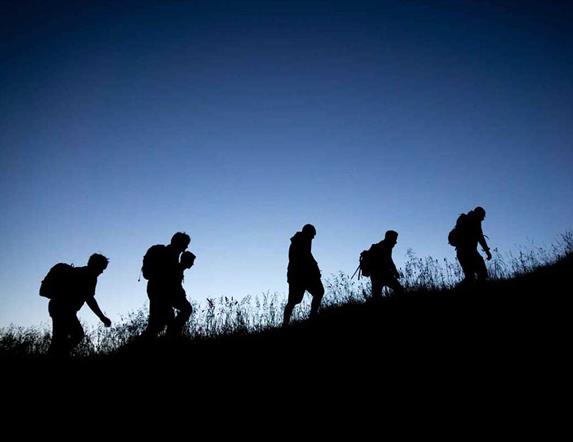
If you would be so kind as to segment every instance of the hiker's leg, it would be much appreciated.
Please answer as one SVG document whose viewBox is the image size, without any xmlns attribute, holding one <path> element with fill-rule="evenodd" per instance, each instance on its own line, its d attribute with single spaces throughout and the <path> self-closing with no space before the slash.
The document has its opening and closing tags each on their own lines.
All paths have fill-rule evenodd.
<svg viewBox="0 0 573 442">
<path fill-rule="evenodd" d="M 311 305 L 310 318 L 314 318 L 317 314 L 321 303 L 321 301 L 324 295 L 325 291 L 324 287 L 320 279 L 311 282 L 307 288 L 307 289 L 312 296 L 312 301 Z"/>
<path fill-rule="evenodd" d="M 59 357 L 67 355 L 67 337 L 66 328 L 61 318 L 56 315 L 52 316 L 52 336 L 50 346 L 48 352 L 51 356 Z"/>
<path fill-rule="evenodd" d="M 285 327 L 289 324 L 292 313 L 293 310 L 296 304 L 289 302 L 287 302 L 287 303 L 284 310 L 283 322 L 282 326 Z"/>
<path fill-rule="evenodd" d="M 477 279 L 480 283 L 485 281 L 488 277 L 488 273 L 487 268 L 485 262 L 483 258 L 480 253 L 476 251 L 475 264 L 475 272 L 477 275 Z"/>
<path fill-rule="evenodd" d="M 158 288 L 153 281 L 149 281 L 147 285 L 147 291 L 149 302 L 149 315 L 147 327 L 143 333 L 143 336 L 147 337 L 151 337 L 155 336 L 158 332 L 159 326 L 159 315 L 160 313 L 158 304 L 159 302 L 159 297 Z"/>
<path fill-rule="evenodd" d="M 383 285 L 382 280 L 380 277 L 373 275 L 371 277 L 372 299 L 380 299 L 381 297 Z"/>
<path fill-rule="evenodd" d="M 149 300 L 149 314 L 148 325 L 144 333 L 144 337 L 155 337 L 164 329 L 168 322 L 170 317 L 170 311 L 172 315 L 172 310 L 165 298 L 167 295 L 164 284 L 156 281 L 148 281 L 147 291 Z"/>
<path fill-rule="evenodd" d="M 186 299 L 182 299 L 173 304 L 177 310 L 177 314 L 170 323 L 168 327 L 168 333 L 171 335 L 176 335 L 181 334 L 185 325 L 189 319 L 192 313 L 192 307 L 190 303 Z"/>
<path fill-rule="evenodd" d="M 149 309 L 149 316 L 148 325 L 144 334 L 146 337 L 153 337 L 158 335 L 166 326 L 173 315 L 173 311 L 169 304 L 162 300 L 150 300 Z"/>
<path fill-rule="evenodd" d="M 58 357 L 64 357 L 68 356 L 69 350 L 69 323 L 68 319 L 60 306 L 52 299 L 49 303 L 49 313 L 52 319 L 52 338 L 48 352 L 51 356 Z"/>
<path fill-rule="evenodd" d="M 71 350 L 77 346 L 82 340 L 85 336 L 85 333 L 83 329 L 79 320 L 75 314 L 69 320 L 69 350 Z"/>
<path fill-rule="evenodd" d="M 394 277 L 390 277 L 386 282 L 387 286 L 392 289 L 394 294 L 399 295 L 404 293 L 404 290 L 398 279 Z"/>
<path fill-rule="evenodd" d="M 464 275 L 464 279 L 462 282 L 465 284 L 473 282 L 474 278 L 474 267 L 472 264 L 472 252 L 467 250 L 458 248 L 457 251 L 457 258 L 463 271 Z"/>
<path fill-rule="evenodd" d="M 304 285 L 297 283 L 289 283 L 289 291 L 288 300 L 284 310 L 283 327 L 285 327 L 289 324 L 293 309 L 296 305 L 302 301 L 304 295 L 305 289 Z"/>
<path fill-rule="evenodd" d="M 159 329 L 158 307 L 156 306 L 157 302 L 150 300 L 149 303 L 149 313 L 148 324 L 144 332 L 144 336 L 150 337 L 154 336 L 158 333 Z"/>
</svg>

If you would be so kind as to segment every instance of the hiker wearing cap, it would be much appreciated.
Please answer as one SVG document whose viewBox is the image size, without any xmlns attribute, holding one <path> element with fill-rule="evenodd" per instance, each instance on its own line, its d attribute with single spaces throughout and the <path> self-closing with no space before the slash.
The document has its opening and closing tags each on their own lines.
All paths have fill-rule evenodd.
<svg viewBox="0 0 573 442">
<path fill-rule="evenodd" d="M 368 252 L 370 264 L 370 274 L 373 299 L 379 299 L 382 294 L 382 289 L 386 286 L 393 290 L 395 293 L 399 294 L 403 292 L 403 288 L 398 280 L 400 276 L 392 257 L 392 250 L 397 243 L 398 233 L 393 230 L 388 230 L 383 240 L 377 243 L 372 245 Z"/>
<path fill-rule="evenodd" d="M 289 285 L 289 291 L 288 300 L 284 312 L 283 328 L 288 325 L 295 305 L 299 304 L 303 299 L 306 290 L 312 295 L 312 299 L 310 317 L 314 318 L 318 311 L 323 296 L 325 291 L 321 279 L 321 274 L 317 263 L 312 254 L 311 249 L 312 241 L 316 234 L 316 230 L 313 225 L 307 224 L 291 238 L 291 244 L 289 248 L 289 261 L 287 273 L 287 281 Z"/>
<path fill-rule="evenodd" d="M 482 230 L 482 222 L 484 221 L 486 213 L 484 209 L 478 206 L 466 214 L 461 214 L 458 218 L 455 226 L 448 236 L 449 243 L 456 248 L 456 254 L 465 276 L 463 283 L 470 283 L 475 281 L 482 282 L 486 280 L 488 276 L 487 269 L 483 258 L 477 248 L 479 243 L 486 254 L 488 260 L 493 259 Z"/>
</svg>

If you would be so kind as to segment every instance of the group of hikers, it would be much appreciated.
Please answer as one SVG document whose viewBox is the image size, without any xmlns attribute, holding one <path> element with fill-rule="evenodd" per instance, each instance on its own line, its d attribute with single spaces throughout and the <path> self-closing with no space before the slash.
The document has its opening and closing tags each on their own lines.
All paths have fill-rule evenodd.
<svg viewBox="0 0 573 442">
<path fill-rule="evenodd" d="M 143 259 L 142 274 L 147 281 L 147 293 L 149 300 L 149 313 L 148 324 L 141 338 L 150 340 L 163 332 L 170 336 L 180 335 L 192 313 L 192 307 L 188 300 L 183 285 L 184 271 L 194 266 L 196 256 L 188 250 L 191 239 L 187 233 L 176 232 L 168 245 L 155 245 L 149 248 Z M 85 335 L 77 314 L 85 302 L 107 328 L 111 325 L 111 320 L 104 315 L 95 298 L 97 279 L 108 266 L 109 259 L 97 253 L 90 256 L 87 266 L 81 267 L 60 263 L 52 267 L 42 282 L 40 289 L 40 295 L 49 299 L 48 313 L 52 319 L 52 338 L 49 353 L 55 356 L 67 356 Z M 319 267 L 312 254 L 312 242 L 317 232 L 313 225 L 307 224 L 291 238 L 287 276 L 289 288 L 287 303 L 284 310 L 283 328 L 289 324 L 294 307 L 303 300 L 306 291 L 312 296 L 310 318 L 316 317 L 325 292 Z M 463 284 L 482 282 L 488 277 L 486 265 L 477 248 L 480 244 L 489 261 L 492 257 L 480 224 L 485 218 L 485 209 L 477 207 L 466 214 L 461 214 L 448 237 L 449 244 L 455 247 L 457 257 L 465 276 Z M 400 276 L 392 257 L 392 251 L 397 243 L 398 233 L 389 229 L 382 240 L 361 253 L 357 272 L 371 279 L 371 294 L 373 301 L 381 298 L 384 287 L 388 287 L 396 294 L 401 294 L 404 290 L 399 280 Z"/>
</svg>

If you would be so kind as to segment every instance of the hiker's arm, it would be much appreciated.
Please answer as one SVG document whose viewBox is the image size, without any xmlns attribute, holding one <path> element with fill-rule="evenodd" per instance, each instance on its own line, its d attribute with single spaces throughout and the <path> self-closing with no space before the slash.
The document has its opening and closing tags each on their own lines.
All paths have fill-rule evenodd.
<svg viewBox="0 0 573 442">
<path fill-rule="evenodd" d="M 487 255 L 487 259 L 490 260 L 492 259 L 492 254 L 491 256 L 490 250 L 487 244 L 482 230 L 480 226 L 478 241 L 486 255 Z"/>
<path fill-rule="evenodd" d="M 400 275 L 395 264 L 393 260 L 391 260 L 392 267 L 394 274 L 394 275 L 398 280 L 400 277 Z"/>
<path fill-rule="evenodd" d="M 321 275 L 319 267 L 317 262 L 311 254 L 308 263 L 308 268 L 313 270 L 314 276 L 316 276 L 320 277 Z"/>
<path fill-rule="evenodd" d="M 104 324 L 108 328 L 111 324 L 111 320 L 104 315 L 99 306 L 95 298 L 96 297 L 89 297 L 86 302 L 89 307 Z"/>
<path fill-rule="evenodd" d="M 384 250 L 384 255 L 383 259 L 388 264 L 385 266 L 398 280 L 400 276 L 392 257 L 392 250 L 389 248 Z"/>
</svg>

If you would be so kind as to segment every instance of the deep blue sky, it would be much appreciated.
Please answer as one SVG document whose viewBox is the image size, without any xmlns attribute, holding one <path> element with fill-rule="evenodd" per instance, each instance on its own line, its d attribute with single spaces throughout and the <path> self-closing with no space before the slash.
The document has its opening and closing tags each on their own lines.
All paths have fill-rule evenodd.
<svg viewBox="0 0 573 442">
<path fill-rule="evenodd" d="M 142 257 L 149 245 L 168 242 L 174 231 L 188 231 L 198 261 L 185 280 L 189 298 L 198 300 L 221 295 L 241 297 L 267 291 L 285 293 L 288 240 L 304 223 L 313 223 L 318 230 L 313 249 L 324 275 L 355 269 L 359 252 L 392 228 L 401 232 L 394 258 L 400 265 L 409 246 L 422 255 L 454 257 L 445 237 L 459 213 L 481 204 L 488 211 L 484 229 L 493 247 L 508 250 L 531 240 L 544 245 L 571 228 L 573 192 L 573 7 L 561 2 L 486 1 L 312 2 L 123 1 L 69 6 L 59 2 L 0 2 L 0 232 L 0 325 L 48 322 L 47 302 L 38 296 L 39 283 L 52 264 L 62 261 L 83 265 L 92 251 L 107 254 L 112 262 L 100 279 L 97 298 L 112 321 L 146 304 L 145 284 L 137 282 Z M 84 307 L 82 319 L 91 317 Z"/>
</svg>

